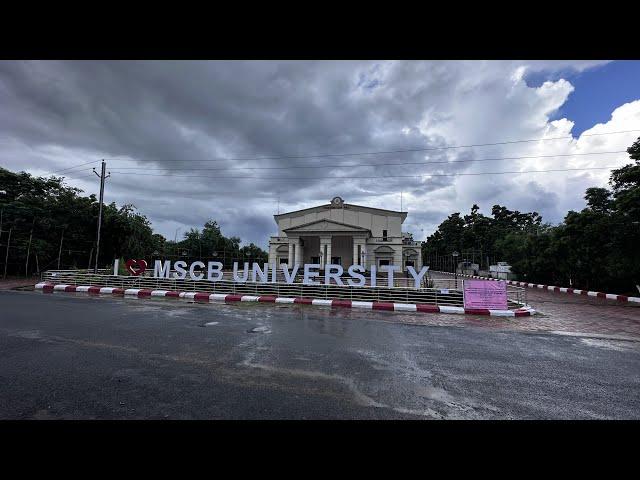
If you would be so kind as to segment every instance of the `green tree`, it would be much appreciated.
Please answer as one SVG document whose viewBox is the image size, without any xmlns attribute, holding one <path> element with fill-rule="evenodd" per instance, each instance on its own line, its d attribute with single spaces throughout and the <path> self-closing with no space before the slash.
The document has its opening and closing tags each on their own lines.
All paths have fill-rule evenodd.
<svg viewBox="0 0 640 480">
<path fill-rule="evenodd" d="M 561 224 L 554 226 L 542 223 L 542 217 L 536 212 L 511 211 L 506 206 L 494 205 L 491 210 L 492 218 L 481 215 L 477 205 L 473 205 L 470 214 L 461 218 L 458 212 L 450 215 L 422 245 L 426 264 L 433 254 L 449 256 L 453 250 L 476 249 L 481 248 L 483 253 L 511 263 L 513 272 L 532 282 L 568 285 L 583 289 L 595 289 L 632 294 L 640 283 L 640 187 L 640 138 L 627 150 L 633 163 L 612 171 L 610 178 L 611 190 L 600 187 L 588 188 L 585 192 L 586 207 L 579 212 L 569 211 Z"/>
<path fill-rule="evenodd" d="M 99 206 L 95 195 L 81 196 L 82 190 L 65 185 L 62 177 L 39 178 L 24 172 L 16 173 L 0 168 L 0 210 L 2 217 L 0 240 L 6 242 L 11 228 L 11 251 L 8 274 L 25 274 L 27 251 L 29 255 L 29 273 L 36 271 L 37 266 L 42 270 L 57 267 L 59 251 L 61 268 L 89 268 L 89 258 L 94 258 Z M 103 206 L 103 223 L 101 233 L 101 249 L 99 262 L 101 266 L 110 265 L 114 258 L 125 255 L 131 257 L 142 256 L 150 252 L 154 245 L 153 234 L 149 221 L 131 205 L 125 205 L 119 208 L 114 203 Z M 29 236 L 33 239 L 29 248 Z"/>
</svg>

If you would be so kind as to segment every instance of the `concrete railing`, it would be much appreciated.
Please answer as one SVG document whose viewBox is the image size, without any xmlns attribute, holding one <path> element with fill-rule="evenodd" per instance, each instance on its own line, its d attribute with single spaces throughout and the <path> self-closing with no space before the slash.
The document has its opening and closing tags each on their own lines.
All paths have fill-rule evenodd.
<svg viewBox="0 0 640 480">
<path fill-rule="evenodd" d="M 123 288 L 156 289 L 178 291 L 194 291 L 206 293 L 219 293 L 262 296 L 297 297 L 324 299 L 346 299 L 358 301 L 371 301 L 458 306 L 463 306 L 463 290 L 445 287 L 416 289 L 403 287 L 371 286 L 357 287 L 333 285 L 308 285 L 301 283 L 288 284 L 283 282 L 269 283 L 248 282 L 242 283 L 225 280 L 216 282 L 173 279 L 139 276 L 118 276 L 101 274 L 83 273 L 76 271 L 47 271 L 42 274 L 42 280 L 49 283 L 58 284 L 99 286 Z M 525 290 L 512 286 L 508 291 L 509 306 L 517 307 L 526 303 Z"/>
</svg>

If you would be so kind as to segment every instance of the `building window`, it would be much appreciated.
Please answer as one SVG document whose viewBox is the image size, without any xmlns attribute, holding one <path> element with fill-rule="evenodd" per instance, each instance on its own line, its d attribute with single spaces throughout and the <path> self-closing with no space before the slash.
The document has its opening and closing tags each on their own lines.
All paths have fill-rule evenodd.
<svg viewBox="0 0 640 480">
<path fill-rule="evenodd" d="M 311 263 L 314 264 L 320 264 L 320 257 L 318 256 L 314 256 L 316 257 L 311 257 Z"/>
<path fill-rule="evenodd" d="M 279 259 L 279 263 L 282 264 L 287 264 L 288 262 L 288 258 L 286 257 L 282 257 Z"/>
<path fill-rule="evenodd" d="M 406 260 L 405 265 L 405 267 L 412 266 L 410 267 L 415 267 L 414 261 L 412 260 Z"/>
<path fill-rule="evenodd" d="M 341 257 L 331 257 L 331 263 L 337 265 L 341 265 Z"/>
<path fill-rule="evenodd" d="M 387 232 L 388 232 L 387 230 L 383 230 L 383 241 L 387 241 L 388 239 Z"/>
<path fill-rule="evenodd" d="M 390 265 L 391 260 L 387 259 L 380 259 L 379 262 L 379 266 L 386 266 Z"/>
</svg>

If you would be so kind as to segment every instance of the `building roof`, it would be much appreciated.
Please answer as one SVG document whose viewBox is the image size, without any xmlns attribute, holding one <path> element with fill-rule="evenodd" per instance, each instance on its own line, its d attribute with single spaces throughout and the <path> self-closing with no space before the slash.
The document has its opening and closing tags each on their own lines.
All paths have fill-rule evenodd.
<svg viewBox="0 0 640 480">
<path fill-rule="evenodd" d="M 318 232 L 327 231 L 336 231 L 359 232 L 370 232 L 369 229 L 362 227 L 343 223 L 324 218 L 303 224 L 283 229 L 284 233 L 293 233 L 297 231 L 303 232 L 308 231 Z"/>
<path fill-rule="evenodd" d="M 336 207 L 331 203 L 321 205 L 284 213 L 282 214 L 275 214 L 274 217 L 275 220 L 304 212 L 309 212 L 315 210 L 321 210 L 337 208 L 341 208 L 365 211 L 369 211 L 370 213 L 389 214 L 397 214 L 402 217 L 402 221 L 406 220 L 407 212 L 383 209 L 352 204 L 342 203 L 340 207 Z"/>
</svg>

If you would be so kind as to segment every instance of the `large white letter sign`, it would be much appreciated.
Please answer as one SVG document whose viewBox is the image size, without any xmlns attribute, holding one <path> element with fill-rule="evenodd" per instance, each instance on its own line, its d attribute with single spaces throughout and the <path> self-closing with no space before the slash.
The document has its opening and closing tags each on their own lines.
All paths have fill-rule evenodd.
<svg viewBox="0 0 640 480">
<path fill-rule="evenodd" d="M 333 264 L 326 264 L 325 269 L 325 285 L 330 285 L 330 279 L 333 278 L 337 285 L 344 285 L 340 277 L 343 273 L 343 269 L 341 265 Z M 336 272 L 332 272 L 335 268 Z"/>
<path fill-rule="evenodd" d="M 261 270 L 259 264 L 254 262 L 252 266 L 252 281 L 256 283 L 258 275 L 260 278 L 260 283 L 268 283 L 268 273 L 269 265 L 264 263 L 264 270 Z"/>
<path fill-rule="evenodd" d="M 295 264 L 291 274 L 289 272 L 288 265 L 286 264 L 281 264 L 281 267 L 283 271 L 285 278 L 285 282 L 288 284 L 292 284 L 294 281 L 296 275 L 299 268 L 299 264 Z"/>
<path fill-rule="evenodd" d="M 421 281 L 424 276 L 427 272 L 429 268 L 428 266 L 423 266 L 420 272 L 418 273 L 417 274 L 413 266 L 406 266 L 407 270 L 411 275 L 414 279 L 416 289 L 420 288 Z"/>
<path fill-rule="evenodd" d="M 310 285 L 316 285 L 321 284 L 318 282 L 311 279 L 319 276 L 319 271 L 310 271 L 310 269 L 319 269 L 321 265 L 319 264 L 304 264 L 304 272 L 303 283 Z"/>
<path fill-rule="evenodd" d="M 192 280 L 196 281 L 201 280 L 203 279 L 204 275 L 203 273 L 195 274 L 195 268 L 197 267 L 204 268 L 205 264 L 201 261 L 196 261 L 191 264 L 191 265 L 189 269 L 189 275 L 191 279 Z"/>
<path fill-rule="evenodd" d="M 351 265 L 348 270 L 349 275 L 354 278 L 358 278 L 360 282 L 356 282 L 350 278 L 347 281 L 348 285 L 353 286 L 360 287 L 364 286 L 366 281 L 364 276 L 360 273 L 357 273 L 357 271 L 361 272 L 365 272 L 365 268 L 360 265 Z"/>
<path fill-rule="evenodd" d="M 170 261 L 168 260 L 163 262 L 159 260 L 155 260 L 154 267 L 154 272 L 153 276 L 161 278 L 170 278 Z"/>
<path fill-rule="evenodd" d="M 176 261 L 174 264 L 175 272 L 174 274 L 174 278 L 179 279 L 185 279 L 186 275 L 186 271 L 184 267 L 186 267 L 186 262 L 181 260 L 180 261 Z"/>
<path fill-rule="evenodd" d="M 223 265 L 221 262 L 217 262 L 209 261 L 208 263 L 207 276 L 207 280 L 215 282 L 222 280 L 223 276 L 223 270 L 222 272 Z M 215 273 L 215 278 L 213 277 Z"/>
<path fill-rule="evenodd" d="M 222 262 L 210 262 L 195 261 L 188 266 L 185 261 L 180 260 L 173 263 L 168 260 L 155 260 L 153 277 L 158 278 L 171 278 L 183 280 L 187 278 L 187 273 L 192 281 L 199 281 L 204 279 L 206 269 L 206 280 L 213 282 L 224 280 L 224 268 Z M 239 273 L 238 262 L 233 262 L 233 281 L 237 283 L 246 283 L 251 275 L 251 281 L 257 283 L 278 283 L 278 264 L 268 263 L 261 264 L 253 262 L 251 269 L 249 262 L 245 262 L 243 271 Z M 347 279 L 343 281 L 344 270 L 342 266 L 337 264 L 326 264 L 324 270 L 324 285 L 330 285 L 334 283 L 339 286 L 366 287 L 366 266 L 355 264 L 349 266 Z M 316 278 L 321 276 L 322 264 L 294 264 L 291 270 L 287 264 L 280 264 L 286 283 L 293 284 L 300 269 L 304 269 L 303 284 L 310 285 L 319 285 L 323 282 Z M 378 268 L 371 264 L 370 273 L 370 287 L 376 287 L 377 281 L 377 270 L 388 273 L 388 286 L 393 288 L 394 280 L 394 272 L 402 272 L 401 267 L 394 265 L 385 265 Z M 418 273 L 413 266 L 407 266 L 407 271 L 414 280 L 415 288 L 419 289 L 429 269 L 428 265 L 423 267 Z M 139 264 L 146 266 L 146 262 L 138 260 Z M 136 263 L 134 259 L 126 263 Z M 134 274 L 140 273 L 144 268 L 138 272 L 133 270 Z"/>
<path fill-rule="evenodd" d="M 395 265 L 384 265 L 380 267 L 381 272 L 382 271 L 388 271 L 388 287 L 394 287 L 393 282 L 394 278 L 393 273 L 395 271 L 401 272 L 401 269 L 399 266 Z"/>
<path fill-rule="evenodd" d="M 235 282 L 240 283 L 244 283 L 247 281 L 249 274 L 249 263 L 247 262 L 244 263 L 243 277 L 238 277 L 238 263 L 234 261 L 233 273 L 233 277 Z"/>
</svg>

